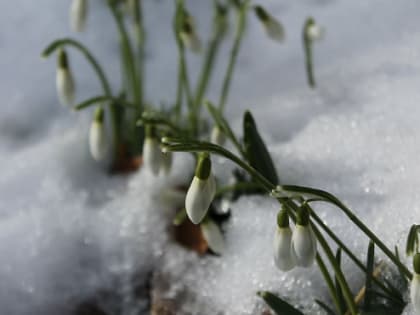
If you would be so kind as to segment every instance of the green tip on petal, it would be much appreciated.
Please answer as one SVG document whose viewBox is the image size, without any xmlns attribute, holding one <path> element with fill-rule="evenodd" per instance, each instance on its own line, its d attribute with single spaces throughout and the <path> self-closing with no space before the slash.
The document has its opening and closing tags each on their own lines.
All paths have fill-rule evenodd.
<svg viewBox="0 0 420 315">
<path fill-rule="evenodd" d="M 289 217 L 286 209 L 284 208 L 280 210 L 277 216 L 277 223 L 279 228 L 285 228 L 289 227 Z"/>
<path fill-rule="evenodd" d="M 98 107 L 97 107 L 94 113 L 94 121 L 101 123 L 103 123 L 104 119 L 105 113 L 104 109 L 100 106 Z"/>
<path fill-rule="evenodd" d="M 198 160 L 197 165 L 195 172 L 195 176 L 202 180 L 206 180 L 209 178 L 211 171 L 211 162 L 210 157 L 208 153 L 204 153 L 202 154 L 201 154 Z"/>
<path fill-rule="evenodd" d="M 308 226 L 309 224 L 310 215 L 308 207 L 305 205 L 304 205 L 300 207 L 297 212 L 297 224 L 301 225 L 302 226 Z"/>
<path fill-rule="evenodd" d="M 145 126 L 145 134 L 146 138 L 156 138 L 156 129 L 154 125 L 149 124 Z"/>
<path fill-rule="evenodd" d="M 270 16 L 269 15 L 263 7 L 259 5 L 257 5 L 254 7 L 254 11 L 259 20 L 264 23 L 269 21 L 270 20 Z"/>
<path fill-rule="evenodd" d="M 420 274 L 420 253 L 416 253 L 413 258 L 413 267 L 414 271 L 418 274 Z"/>
<path fill-rule="evenodd" d="M 66 51 L 64 49 L 60 49 L 58 50 L 57 61 L 57 66 L 60 68 L 64 69 L 68 69 L 68 59 Z"/>
</svg>

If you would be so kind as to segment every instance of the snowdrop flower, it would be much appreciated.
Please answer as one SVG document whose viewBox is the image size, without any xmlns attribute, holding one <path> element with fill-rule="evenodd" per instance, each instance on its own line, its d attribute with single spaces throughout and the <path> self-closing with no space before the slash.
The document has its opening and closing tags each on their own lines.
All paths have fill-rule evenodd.
<svg viewBox="0 0 420 315">
<path fill-rule="evenodd" d="M 297 222 L 292 238 L 292 249 L 296 257 L 296 262 L 298 266 L 305 267 L 310 267 L 313 263 L 315 259 L 317 251 L 317 241 L 313 231 L 310 225 L 309 214 L 308 208 L 303 206 L 299 210 L 297 216 Z"/>
<path fill-rule="evenodd" d="M 159 141 L 158 141 L 155 128 L 152 126 L 146 126 L 146 136 L 144 141 L 143 150 L 143 158 L 145 166 L 151 170 L 154 175 L 158 175 L 161 166 L 162 158 L 162 154 Z"/>
<path fill-rule="evenodd" d="M 192 223 L 196 224 L 200 223 L 205 216 L 215 195 L 216 189 L 216 185 L 215 180 L 211 172 L 211 161 L 209 155 L 206 154 L 199 157 L 194 177 L 188 190 L 185 201 L 185 206 L 187 214 Z"/>
<path fill-rule="evenodd" d="M 97 161 L 103 160 L 107 153 L 108 145 L 106 134 L 106 130 L 104 122 L 104 115 L 105 113 L 103 107 L 98 107 L 95 112 L 93 121 L 90 128 L 89 137 L 89 144 L 90 152 L 93 158 Z"/>
<path fill-rule="evenodd" d="M 289 225 L 289 218 L 286 209 L 282 209 L 279 213 L 277 219 L 277 227 L 274 238 L 274 257 L 275 263 L 278 268 L 283 271 L 288 271 L 292 269 L 296 266 L 296 259 L 294 251 L 292 249 L 292 231 Z"/>
<path fill-rule="evenodd" d="M 272 39 L 274 40 L 281 41 L 285 38 L 284 29 L 281 23 L 273 17 L 262 7 L 258 5 L 254 7 L 255 14 L 261 22 L 265 30 L 267 35 Z"/>
<path fill-rule="evenodd" d="M 200 226 L 203 234 L 204 239 L 207 241 L 209 247 L 214 253 L 218 255 L 222 255 L 224 251 L 225 245 L 224 239 L 220 229 L 218 225 L 211 220 L 210 219 L 206 219 Z"/>
<path fill-rule="evenodd" d="M 315 22 L 313 19 L 310 19 L 306 27 L 306 35 L 308 39 L 312 41 L 321 40 L 323 37 L 325 32 L 323 28 L 317 24 Z"/>
<path fill-rule="evenodd" d="M 198 37 L 196 33 L 190 16 L 186 16 L 185 18 L 185 22 L 183 24 L 182 29 L 180 33 L 180 37 L 184 45 L 193 52 L 196 53 L 200 53 L 202 48 L 201 42 L 199 37 Z"/>
<path fill-rule="evenodd" d="M 69 106 L 69 107 L 73 106 L 75 95 L 75 86 L 72 74 L 70 70 L 69 65 L 67 54 L 62 48 L 58 52 L 57 64 L 56 79 L 56 84 L 57 92 L 60 102 L 65 106 Z"/>
<path fill-rule="evenodd" d="M 161 161 L 160 170 L 164 173 L 162 174 L 167 175 L 170 173 L 172 165 L 173 156 L 172 152 L 164 152 L 166 153 L 161 153 Z"/>
<path fill-rule="evenodd" d="M 83 31 L 86 23 L 86 19 L 88 8 L 88 0 L 73 0 L 70 10 L 70 22 L 72 30 L 76 32 L 80 32 Z"/>
<path fill-rule="evenodd" d="M 416 253 L 414 256 L 413 261 L 413 269 L 414 267 L 413 277 L 411 281 L 410 288 L 410 296 L 413 307 L 416 313 L 416 314 L 420 314 L 420 253 Z"/>
<path fill-rule="evenodd" d="M 223 132 L 220 128 L 220 127 L 216 125 L 216 126 L 213 127 L 210 140 L 211 142 L 220 146 L 223 146 L 226 140 L 225 134 Z"/>
</svg>

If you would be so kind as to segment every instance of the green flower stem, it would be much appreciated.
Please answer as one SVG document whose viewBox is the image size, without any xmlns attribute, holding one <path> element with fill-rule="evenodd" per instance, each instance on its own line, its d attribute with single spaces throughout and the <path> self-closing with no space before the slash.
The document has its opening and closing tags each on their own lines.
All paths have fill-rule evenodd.
<svg viewBox="0 0 420 315">
<path fill-rule="evenodd" d="M 105 94 L 109 96 L 112 95 L 110 85 L 102 68 L 96 59 L 84 45 L 77 41 L 69 38 L 65 38 L 56 40 L 46 47 L 42 53 L 42 57 L 46 58 L 50 56 L 53 52 L 60 48 L 64 46 L 71 46 L 75 48 L 81 52 L 92 66 L 99 79 Z"/>
<path fill-rule="evenodd" d="M 219 197 L 224 194 L 228 192 L 235 191 L 251 191 L 261 187 L 261 185 L 253 182 L 238 182 L 238 183 L 231 185 L 229 185 L 218 188 L 216 193 L 215 198 Z"/>
<path fill-rule="evenodd" d="M 311 209 L 310 214 L 314 220 L 328 235 L 332 239 L 349 257 L 355 264 L 355 265 L 365 273 L 367 272 L 367 268 L 351 251 L 340 239 L 322 220 L 313 210 L 314 209 L 310 208 Z M 394 292 L 377 279 L 378 278 L 373 277 L 373 281 L 386 293 L 390 296 L 394 296 Z M 392 284 L 387 283 L 389 287 Z M 394 287 L 394 290 L 398 291 Z"/>
<path fill-rule="evenodd" d="M 98 103 L 106 102 L 107 101 L 112 102 L 116 105 L 122 106 L 133 109 L 133 110 L 137 108 L 135 105 L 124 100 L 123 99 L 106 96 L 97 96 L 92 98 L 91 98 L 73 107 L 74 110 L 77 111 L 85 109 Z"/>
<path fill-rule="evenodd" d="M 145 52 L 144 54 L 145 40 L 145 32 L 143 24 L 143 18 L 141 2 L 143 0 L 136 0 L 134 3 L 134 30 L 136 39 L 137 49 L 138 59 L 137 57 L 138 79 L 138 86 L 140 97 L 140 104 L 143 104 L 144 92 L 144 87 L 143 89 L 144 81 L 144 58 Z"/>
<path fill-rule="evenodd" d="M 203 97 L 205 93 L 211 76 L 216 55 L 221 43 L 222 35 L 222 31 L 220 26 L 217 26 L 218 30 L 217 31 L 210 40 L 202 70 L 201 71 L 200 79 L 197 88 L 194 103 L 197 112 L 199 112 L 199 109 L 202 103 Z"/>
<path fill-rule="evenodd" d="M 219 112 L 217 108 L 210 102 L 206 100 L 205 104 L 208 110 L 212 116 L 215 121 L 224 132 L 227 136 L 230 139 L 242 156 L 246 155 L 242 146 L 236 137 L 230 126 L 226 120 L 223 116 L 223 114 Z"/>
<path fill-rule="evenodd" d="M 307 79 L 308 83 L 311 88 L 315 88 L 315 84 L 316 86 L 313 70 L 313 61 L 312 40 L 308 37 L 307 32 L 308 27 L 310 27 L 314 22 L 312 18 L 308 18 L 305 23 L 303 30 L 303 41 L 305 57 L 305 67 L 307 75 Z"/>
<path fill-rule="evenodd" d="M 112 0 L 108 0 L 108 4 L 113 16 L 117 26 L 121 41 L 123 58 L 125 59 L 124 64 L 126 65 L 128 73 L 132 87 L 132 94 L 134 103 L 137 107 L 137 112 L 133 119 L 133 126 L 135 123 L 142 112 L 142 107 L 140 91 L 139 86 L 139 79 L 136 70 L 133 51 L 129 37 L 124 25 L 123 20 L 121 15 L 118 11 L 113 1 Z"/>
<path fill-rule="evenodd" d="M 181 58 L 181 54 L 179 54 L 178 61 L 178 74 L 177 83 L 176 98 L 175 107 L 174 105 L 175 119 L 176 123 L 179 123 L 181 118 L 182 105 L 183 99 L 183 78 Z"/>
<path fill-rule="evenodd" d="M 188 133 L 187 131 L 179 127 L 175 124 L 174 124 L 169 120 L 164 118 L 158 117 L 160 118 L 152 117 L 143 117 L 136 122 L 138 126 L 146 124 L 161 125 L 163 125 L 169 128 L 174 133 L 181 137 L 183 137 L 181 136 L 187 137 Z"/>
<path fill-rule="evenodd" d="M 84 45 L 77 41 L 69 38 L 63 38 L 53 42 L 42 52 L 42 56 L 46 58 L 52 53 L 59 48 L 65 46 L 71 46 L 75 48 L 80 51 L 91 65 L 95 72 L 102 86 L 104 93 L 108 98 L 112 98 L 112 93 L 110 85 L 102 68 L 96 59 Z M 111 118 L 111 125 L 113 137 L 112 141 L 114 149 L 114 160 L 118 157 L 118 145 L 120 140 L 119 137 L 118 125 L 116 108 L 114 103 L 110 101 L 109 105 L 109 109 Z"/>
<path fill-rule="evenodd" d="M 219 108 L 221 112 L 223 112 L 228 95 L 233 73 L 240 47 L 243 37 L 245 29 L 247 13 L 250 0 L 245 0 L 241 5 L 238 10 L 237 17 L 237 26 L 236 33 L 233 45 L 231 50 L 229 62 L 226 74 L 223 83 L 222 90 L 219 102 Z"/>
<path fill-rule="evenodd" d="M 318 196 L 324 199 L 324 201 L 333 204 L 343 211 L 350 220 L 365 234 L 374 242 L 397 267 L 401 269 L 404 274 L 410 279 L 412 278 L 412 274 L 405 265 L 403 265 L 397 257 L 393 253 L 372 231 L 348 208 L 338 199 L 333 195 L 325 191 L 313 188 L 306 187 L 300 186 L 286 185 L 282 185 L 281 189 L 288 192 L 292 192 L 304 194 L 308 194 Z"/>
</svg>

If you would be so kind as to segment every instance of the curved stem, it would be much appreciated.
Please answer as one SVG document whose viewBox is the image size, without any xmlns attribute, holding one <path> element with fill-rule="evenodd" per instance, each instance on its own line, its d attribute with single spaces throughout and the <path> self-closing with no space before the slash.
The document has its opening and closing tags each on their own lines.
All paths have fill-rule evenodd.
<svg viewBox="0 0 420 315">
<path fill-rule="evenodd" d="M 75 48 L 81 52 L 92 66 L 100 81 L 105 94 L 111 96 L 112 94 L 109 82 L 106 77 L 104 72 L 100 65 L 95 58 L 84 45 L 77 41 L 69 38 L 63 38 L 53 42 L 42 52 L 42 56 L 46 58 L 52 53 L 59 48 L 63 46 L 71 46 Z"/>
<path fill-rule="evenodd" d="M 318 189 L 308 187 L 300 186 L 288 185 L 284 185 L 280 188 L 285 191 L 294 192 L 305 194 L 315 195 L 320 197 L 324 199 L 324 201 L 333 204 L 343 211 L 350 220 L 363 232 L 382 250 L 397 267 L 401 269 L 404 274 L 410 279 L 412 278 L 412 274 L 405 265 L 403 265 L 400 261 L 386 245 L 364 224 L 358 217 L 337 198 L 333 195 L 325 191 Z"/>
<path fill-rule="evenodd" d="M 108 98 L 112 98 L 112 93 L 110 85 L 102 68 L 96 59 L 84 45 L 77 41 L 69 38 L 63 38 L 53 42 L 43 51 L 42 56 L 47 57 L 52 53 L 59 48 L 63 46 L 71 46 L 75 48 L 81 52 L 85 56 L 87 60 L 91 65 L 98 77 L 103 89 L 104 93 Z M 117 159 L 118 153 L 119 138 L 118 121 L 116 109 L 114 103 L 109 103 L 109 108 L 111 119 L 111 125 L 113 137 L 112 141 L 114 149 L 114 161 Z"/>
<path fill-rule="evenodd" d="M 114 104 L 122 106 L 133 109 L 137 109 L 135 105 L 124 100 L 112 97 L 106 96 L 98 96 L 91 98 L 73 107 L 74 110 L 77 111 L 82 110 L 98 103 L 105 102 L 107 101 L 114 102 Z"/>
<path fill-rule="evenodd" d="M 238 9 L 237 18 L 237 28 L 235 37 L 233 45 L 231 50 L 229 62 L 228 66 L 223 83 L 222 90 L 219 102 L 219 108 L 221 112 L 223 112 L 228 95 L 234 69 L 242 40 L 245 28 L 249 0 L 245 0 L 241 5 L 242 6 Z"/>
</svg>

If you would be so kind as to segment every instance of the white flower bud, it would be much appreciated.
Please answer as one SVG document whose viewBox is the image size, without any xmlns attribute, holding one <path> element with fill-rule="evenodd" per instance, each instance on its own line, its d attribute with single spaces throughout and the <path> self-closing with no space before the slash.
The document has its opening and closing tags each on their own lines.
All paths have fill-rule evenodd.
<svg viewBox="0 0 420 315">
<path fill-rule="evenodd" d="M 75 85 L 72 74 L 70 70 L 67 55 L 64 50 L 59 50 L 58 54 L 58 58 L 56 76 L 56 86 L 57 92 L 60 102 L 63 106 L 67 106 L 72 107 L 74 103 L 75 95 Z"/>
<path fill-rule="evenodd" d="M 162 148 L 161 150 L 162 154 L 161 155 L 161 164 L 160 168 L 164 175 L 168 175 L 170 173 L 172 165 L 173 156 L 172 152 L 162 152 Z"/>
<path fill-rule="evenodd" d="M 186 195 L 185 206 L 189 219 L 195 224 L 199 224 L 205 216 L 213 199 L 215 195 L 216 189 L 215 179 L 211 174 L 207 180 L 200 179 L 195 175 Z"/>
<path fill-rule="evenodd" d="M 270 38 L 274 40 L 281 41 L 284 39 L 285 35 L 284 29 L 281 23 L 267 12 L 262 6 L 257 5 L 254 9 L 256 15 L 261 22 L 264 28 L 266 33 Z"/>
<path fill-rule="evenodd" d="M 314 24 L 309 25 L 306 30 L 307 35 L 308 39 L 312 40 L 313 41 L 322 39 L 325 33 L 324 29 L 320 26 L 314 23 Z"/>
<path fill-rule="evenodd" d="M 200 39 L 195 32 L 189 33 L 183 31 L 180 33 L 180 37 L 182 41 L 186 48 L 190 49 L 192 52 L 196 53 L 200 53 L 202 49 L 202 45 Z"/>
<path fill-rule="evenodd" d="M 216 183 L 211 171 L 211 162 L 210 157 L 208 155 L 200 157 L 200 158 L 197 164 L 195 175 L 187 192 L 185 203 L 186 212 L 192 223 L 196 224 L 200 223 L 205 216 L 214 197 L 216 192 Z"/>
<path fill-rule="evenodd" d="M 161 165 L 162 158 L 162 154 L 158 140 L 152 137 L 146 137 L 144 142 L 143 149 L 143 158 L 145 166 L 151 170 L 151 171 L 154 175 L 158 175 Z"/>
<path fill-rule="evenodd" d="M 86 22 L 86 20 L 88 9 L 88 0 L 73 0 L 70 10 L 70 23 L 72 30 L 76 32 L 80 32 L 84 30 Z"/>
<path fill-rule="evenodd" d="M 297 224 L 293 233 L 292 240 L 292 249 L 296 258 L 296 262 L 298 266 L 305 267 L 310 267 L 314 262 L 316 256 L 317 250 L 317 241 L 315 236 L 310 225 L 303 225 Z"/>
<path fill-rule="evenodd" d="M 104 112 L 103 108 L 99 107 L 96 112 L 94 120 L 92 122 L 90 127 L 89 138 L 89 144 L 90 152 L 92 156 L 96 161 L 100 161 L 104 159 L 107 153 L 108 147 L 108 143 L 106 134 L 106 130 L 104 122 Z"/>
<path fill-rule="evenodd" d="M 202 233 L 204 238 L 207 242 L 209 247 L 215 254 L 222 255 L 224 251 L 225 248 L 225 244 L 223 236 L 220 229 L 218 225 L 213 222 L 213 221 L 209 219 L 207 220 L 206 220 L 200 225 Z"/>
<path fill-rule="evenodd" d="M 293 250 L 292 249 L 292 231 L 290 227 L 286 227 L 282 228 L 278 227 L 276 230 L 274 238 L 274 257 L 275 263 L 278 268 L 283 271 L 288 271 L 292 269 L 296 266 L 296 258 Z"/>
<path fill-rule="evenodd" d="M 220 146 L 223 146 L 226 140 L 226 136 L 218 126 L 214 126 L 211 133 L 211 142 Z"/>
</svg>

